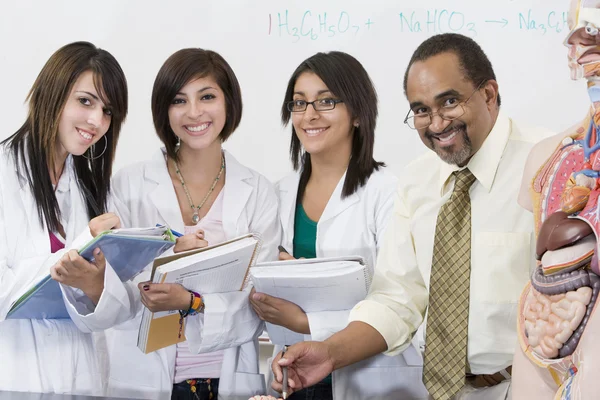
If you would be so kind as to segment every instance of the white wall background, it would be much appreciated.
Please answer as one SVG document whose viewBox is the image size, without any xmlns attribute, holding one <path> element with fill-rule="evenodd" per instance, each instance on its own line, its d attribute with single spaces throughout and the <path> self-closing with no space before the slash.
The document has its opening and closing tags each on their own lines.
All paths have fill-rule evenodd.
<svg viewBox="0 0 600 400">
<path fill-rule="evenodd" d="M 289 173 L 288 149 L 290 130 L 281 127 L 279 110 L 289 76 L 300 62 L 318 51 L 339 50 L 350 53 L 360 60 L 370 74 L 378 89 L 380 115 L 376 137 L 376 159 L 386 161 L 395 173 L 425 150 L 416 133 L 401 124 L 408 108 L 402 89 L 403 74 L 411 54 L 421 41 L 436 33 L 455 32 L 470 35 L 482 45 L 495 67 L 505 112 L 518 120 L 547 127 L 559 132 L 577 121 L 588 105 L 584 82 L 570 82 L 563 40 L 567 32 L 566 15 L 569 0 L 395 0 L 306 0 L 302 1 L 262 0 L 218 0 L 140 1 L 108 0 L 89 2 L 74 0 L 21 0 L 0 2 L 0 115 L 2 123 L 0 139 L 9 136 L 22 124 L 26 109 L 23 102 L 32 83 L 48 57 L 61 46 L 72 41 L 87 40 L 111 52 L 122 65 L 129 83 L 130 110 L 119 145 L 116 168 L 150 157 L 160 144 L 153 130 L 150 109 L 150 95 L 155 76 L 165 59 L 176 50 L 187 47 L 204 47 L 221 53 L 233 67 L 243 89 L 244 112 L 241 125 L 225 146 L 243 163 L 276 180 Z"/>
</svg>

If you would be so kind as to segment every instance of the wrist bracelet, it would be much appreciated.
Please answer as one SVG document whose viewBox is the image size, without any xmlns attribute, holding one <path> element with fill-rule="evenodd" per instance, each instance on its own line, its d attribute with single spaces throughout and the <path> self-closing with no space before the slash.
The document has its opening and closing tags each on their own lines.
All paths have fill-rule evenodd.
<svg viewBox="0 0 600 400">
<path fill-rule="evenodd" d="M 192 310 L 192 306 L 194 302 L 195 297 L 194 293 L 190 291 L 190 303 L 189 307 L 185 310 L 179 310 L 180 317 L 183 318 L 184 318 L 191 314 L 190 313 Z"/>
<path fill-rule="evenodd" d="M 196 292 L 190 291 L 190 294 L 191 292 L 193 298 L 190 305 L 190 309 L 188 311 L 188 315 L 196 315 L 194 314 L 200 313 L 204 311 L 204 300 L 202 296 Z"/>
</svg>

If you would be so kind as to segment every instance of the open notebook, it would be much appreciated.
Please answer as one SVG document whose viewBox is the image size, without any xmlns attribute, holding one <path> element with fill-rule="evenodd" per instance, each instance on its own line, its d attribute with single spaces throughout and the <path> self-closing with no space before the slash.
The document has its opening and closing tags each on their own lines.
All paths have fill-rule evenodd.
<svg viewBox="0 0 600 400">
<path fill-rule="evenodd" d="M 248 270 L 258 257 L 262 243 L 258 234 L 248 234 L 216 245 L 155 259 L 153 270 L 152 283 L 178 283 L 191 290 L 204 294 L 221 293 L 242 290 L 248 282 Z M 138 347 L 146 354 L 174 344 L 185 341 L 184 324 L 180 325 L 180 316 L 178 311 L 152 312 L 144 308 L 138 336 Z"/>
<path fill-rule="evenodd" d="M 368 268 L 361 257 L 357 256 L 346 257 L 303 259 L 261 263 L 252 268 L 250 272 L 250 278 L 257 291 L 295 303 L 306 312 L 334 311 L 349 310 L 366 297 L 371 283 L 371 276 Z M 289 330 L 283 327 L 267 323 L 266 325 L 270 340 L 273 344 L 290 345 L 304 340 L 304 335 Z"/>
<path fill-rule="evenodd" d="M 175 239 L 170 229 L 164 226 L 158 226 L 149 228 L 140 228 L 118 229 L 103 232 L 85 245 L 79 251 L 80 255 L 89 261 L 94 261 L 93 252 L 96 248 L 100 248 L 104 254 L 106 259 L 122 281 L 130 280 L 141 271 L 158 256 L 170 248 L 175 244 Z M 48 275 L 36 283 L 17 294 L 7 315 L 6 319 L 68 319 L 69 315 L 66 309 L 59 284 Z"/>
</svg>

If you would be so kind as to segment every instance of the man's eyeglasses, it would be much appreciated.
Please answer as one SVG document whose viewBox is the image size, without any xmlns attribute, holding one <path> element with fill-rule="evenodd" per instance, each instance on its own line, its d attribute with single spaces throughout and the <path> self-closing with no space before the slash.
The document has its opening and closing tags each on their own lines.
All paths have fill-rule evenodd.
<svg viewBox="0 0 600 400">
<path fill-rule="evenodd" d="M 312 105 L 315 111 L 326 111 L 331 110 L 335 108 L 336 104 L 344 102 L 338 99 L 324 98 L 326 99 L 321 99 L 310 102 L 303 100 L 296 100 L 288 101 L 286 104 L 288 111 L 293 112 L 303 112 L 307 109 L 308 105 Z"/>
<path fill-rule="evenodd" d="M 413 110 L 410 110 L 405 118 L 404 123 L 408 125 L 412 129 L 423 129 L 429 126 L 432 122 L 433 116 L 437 115 L 444 120 L 451 121 L 459 118 L 466 113 L 465 107 L 468 102 L 487 80 L 480 83 L 477 87 L 465 101 L 447 105 L 439 108 L 437 112 L 427 111 L 429 112 L 423 112 L 416 115 L 410 115 Z"/>
</svg>

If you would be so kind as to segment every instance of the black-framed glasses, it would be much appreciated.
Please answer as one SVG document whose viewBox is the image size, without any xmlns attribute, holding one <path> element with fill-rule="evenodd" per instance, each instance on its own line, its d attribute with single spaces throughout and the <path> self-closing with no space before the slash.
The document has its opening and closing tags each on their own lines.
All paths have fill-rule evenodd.
<svg viewBox="0 0 600 400">
<path fill-rule="evenodd" d="M 315 111 L 326 111 L 334 109 L 338 103 L 343 103 L 343 100 L 328 98 L 320 99 L 309 102 L 302 100 L 296 100 L 288 101 L 286 104 L 288 111 L 293 112 L 303 112 L 307 109 L 308 105 L 312 105 Z"/>
<path fill-rule="evenodd" d="M 437 115 L 444 120 L 451 121 L 459 118 L 466 113 L 465 106 L 468 102 L 487 80 L 483 80 L 466 100 L 449 105 L 441 107 L 435 112 L 430 111 L 410 116 L 412 110 L 409 110 L 403 122 L 412 129 L 423 129 L 429 126 L 432 122 L 433 116 Z"/>
</svg>

